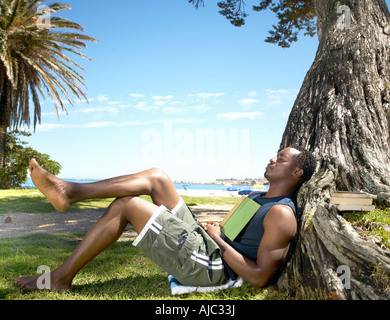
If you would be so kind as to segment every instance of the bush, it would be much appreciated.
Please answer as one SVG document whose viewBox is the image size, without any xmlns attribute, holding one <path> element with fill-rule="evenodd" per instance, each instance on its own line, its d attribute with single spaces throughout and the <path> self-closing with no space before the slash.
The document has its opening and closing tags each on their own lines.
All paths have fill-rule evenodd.
<svg viewBox="0 0 390 320">
<path fill-rule="evenodd" d="M 39 162 L 42 167 L 53 174 L 58 175 L 62 168 L 59 163 L 51 159 L 49 155 L 40 153 L 34 149 L 28 146 L 28 143 L 19 139 L 19 136 L 24 136 L 28 137 L 32 134 L 22 131 L 15 130 L 8 133 L 7 134 L 5 156 L 5 166 L 0 169 L 0 189 L 20 188 L 22 184 L 26 182 L 28 178 L 28 169 L 30 160 L 34 158 Z"/>
</svg>

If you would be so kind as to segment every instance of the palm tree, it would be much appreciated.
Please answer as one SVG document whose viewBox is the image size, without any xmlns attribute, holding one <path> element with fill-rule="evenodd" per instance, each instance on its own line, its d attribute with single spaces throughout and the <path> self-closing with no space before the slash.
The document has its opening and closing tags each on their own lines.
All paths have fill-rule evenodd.
<svg viewBox="0 0 390 320">
<path fill-rule="evenodd" d="M 64 104 L 63 96 L 73 105 L 72 95 L 76 96 L 79 100 L 87 99 L 83 89 L 85 80 L 79 72 L 84 69 L 65 54 L 72 53 L 87 59 L 80 51 L 86 47 L 86 41 L 97 41 L 92 38 L 77 32 L 85 30 L 80 24 L 52 15 L 58 12 L 71 9 L 70 6 L 58 3 L 54 3 L 43 6 L 41 0 L 0 0 L 0 168 L 4 166 L 4 156 L 6 132 L 8 127 L 16 127 L 23 124 L 30 126 L 30 114 L 33 113 L 34 127 L 41 122 L 41 108 L 40 99 L 48 96 L 52 100 L 58 116 L 60 107 L 63 111 L 67 111 Z M 34 108 L 30 110 L 31 102 Z"/>
</svg>

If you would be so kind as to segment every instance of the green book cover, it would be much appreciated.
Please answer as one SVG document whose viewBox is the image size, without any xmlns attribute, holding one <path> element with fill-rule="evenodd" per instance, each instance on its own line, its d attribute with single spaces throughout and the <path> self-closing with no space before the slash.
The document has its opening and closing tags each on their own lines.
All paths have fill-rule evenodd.
<svg viewBox="0 0 390 320">
<path fill-rule="evenodd" d="M 230 212 L 220 224 L 221 230 L 229 239 L 233 241 L 252 218 L 259 208 L 260 208 L 260 204 L 251 199 L 244 195 L 233 208 Z"/>
</svg>

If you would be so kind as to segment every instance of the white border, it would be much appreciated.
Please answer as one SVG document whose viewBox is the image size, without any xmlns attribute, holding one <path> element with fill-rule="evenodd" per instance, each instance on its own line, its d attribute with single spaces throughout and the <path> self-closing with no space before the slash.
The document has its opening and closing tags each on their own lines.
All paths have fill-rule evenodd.
<svg viewBox="0 0 390 320">
<path fill-rule="evenodd" d="M 159 214 L 165 210 L 166 210 L 170 211 L 163 205 L 161 205 L 154 213 L 135 240 L 134 239 L 133 246 L 137 246 L 139 243 L 143 238 L 148 230 L 150 229 L 154 230 L 152 225 L 155 221 Z M 176 215 L 178 211 L 180 208 L 184 203 L 183 199 L 180 196 L 180 199 L 177 205 L 171 211 L 173 215 Z"/>
<path fill-rule="evenodd" d="M 172 212 L 172 214 L 176 215 L 181 206 L 184 204 L 184 200 L 180 197 L 180 199 L 178 203 L 173 209 L 171 212 Z"/>
<path fill-rule="evenodd" d="M 162 205 L 154 212 L 152 216 L 142 230 L 133 243 L 133 246 L 137 246 L 142 239 L 145 236 L 146 232 L 153 226 L 151 226 L 152 224 L 160 214 L 162 212 L 167 209 L 166 207 Z"/>
</svg>

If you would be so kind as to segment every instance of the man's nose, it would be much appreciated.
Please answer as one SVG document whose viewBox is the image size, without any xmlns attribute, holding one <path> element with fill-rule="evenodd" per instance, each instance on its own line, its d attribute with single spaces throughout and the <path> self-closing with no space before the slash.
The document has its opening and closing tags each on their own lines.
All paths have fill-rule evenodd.
<svg viewBox="0 0 390 320">
<path fill-rule="evenodd" d="M 270 161 L 271 163 L 275 163 L 277 158 L 275 157 L 271 158 Z"/>
</svg>

